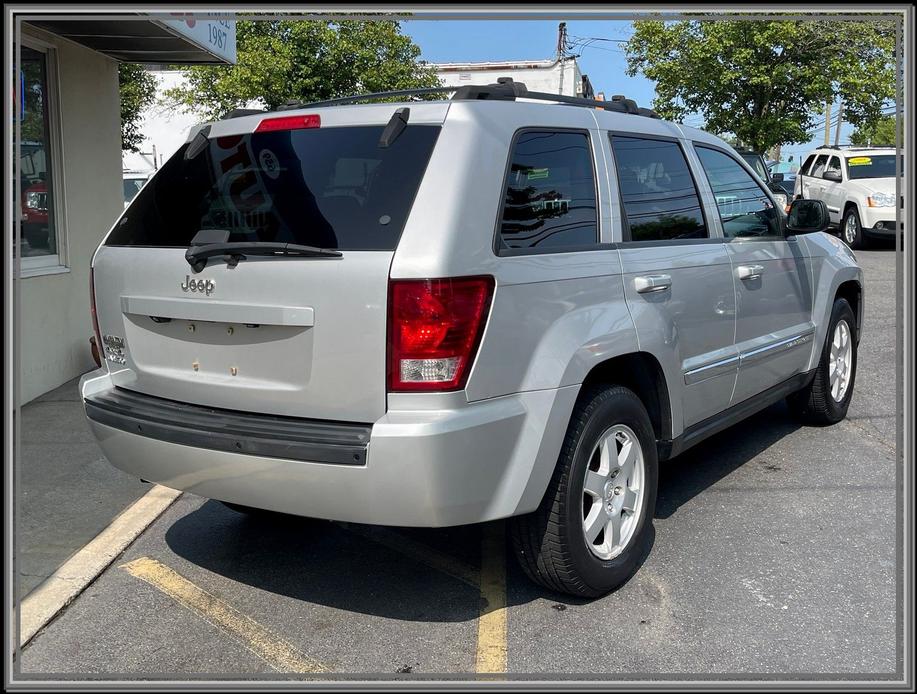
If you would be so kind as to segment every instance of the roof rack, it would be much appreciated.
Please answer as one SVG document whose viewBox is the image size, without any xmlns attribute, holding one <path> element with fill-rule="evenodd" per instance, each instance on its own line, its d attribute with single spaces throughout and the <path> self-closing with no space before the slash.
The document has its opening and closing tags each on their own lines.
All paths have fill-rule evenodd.
<svg viewBox="0 0 917 694">
<path fill-rule="evenodd" d="M 823 149 L 881 149 L 888 148 L 888 146 L 874 145 L 870 146 L 860 145 L 855 145 L 847 143 L 849 144 L 829 145 L 821 145 L 815 148 L 818 150 Z"/>
<path fill-rule="evenodd" d="M 451 100 L 456 101 L 487 100 L 514 101 L 518 98 L 555 102 L 563 104 L 600 109 L 659 119 L 661 117 L 650 109 L 639 107 L 636 102 L 621 95 L 614 95 L 610 101 L 605 101 L 540 92 L 529 91 L 524 83 L 515 82 L 509 77 L 498 78 L 497 83 L 486 85 L 465 85 L 457 87 L 444 87 L 422 88 L 370 93 L 337 98 L 310 103 L 288 102 L 278 107 L 278 111 L 298 109 L 326 107 L 396 97 L 453 93 Z"/>
</svg>

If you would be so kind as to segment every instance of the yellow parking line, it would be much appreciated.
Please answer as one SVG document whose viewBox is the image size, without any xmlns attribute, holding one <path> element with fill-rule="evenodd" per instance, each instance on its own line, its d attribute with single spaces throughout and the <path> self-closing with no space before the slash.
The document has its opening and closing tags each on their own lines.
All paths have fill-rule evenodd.
<svg viewBox="0 0 917 694">
<path fill-rule="evenodd" d="M 146 582 L 185 607 L 242 642 L 245 647 L 273 668 L 281 672 L 304 673 L 316 673 L 327 672 L 327 668 L 317 661 L 301 653 L 291 644 L 221 600 L 198 587 L 170 568 L 151 558 L 142 557 L 120 566 L 136 578 Z"/>
<path fill-rule="evenodd" d="M 402 534 L 379 527 L 369 527 L 341 524 L 345 529 L 398 552 L 443 573 L 458 579 L 478 589 L 481 596 L 475 655 L 475 672 L 501 674 L 506 672 L 507 666 L 506 572 L 505 563 L 505 533 L 503 521 L 484 525 L 482 541 L 481 570 L 477 570 L 458 559 L 435 550 Z"/>
<path fill-rule="evenodd" d="M 504 525 L 501 521 L 484 526 L 483 534 L 480 578 L 481 610 L 478 621 L 478 633 L 476 653 L 476 673 L 506 673 L 507 667 L 506 575 Z"/>
<path fill-rule="evenodd" d="M 23 648 L 40 629 L 68 605 L 91 583 L 145 530 L 181 495 L 179 491 L 155 484 L 148 492 L 120 514 L 101 532 L 60 567 L 22 600 L 20 610 L 20 644 Z"/>
</svg>

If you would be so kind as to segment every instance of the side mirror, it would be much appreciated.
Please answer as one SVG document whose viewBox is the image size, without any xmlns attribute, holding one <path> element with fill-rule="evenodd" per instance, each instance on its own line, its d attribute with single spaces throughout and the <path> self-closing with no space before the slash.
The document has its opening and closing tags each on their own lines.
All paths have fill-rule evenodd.
<svg viewBox="0 0 917 694">
<path fill-rule="evenodd" d="M 784 174 L 782 173 L 773 173 L 772 176 L 772 181 L 776 183 L 781 183 L 784 179 Z"/>
<path fill-rule="evenodd" d="M 830 221 L 828 210 L 824 202 L 820 200 L 798 199 L 791 203 L 787 218 L 786 229 L 788 235 L 815 233 L 827 230 Z"/>
<path fill-rule="evenodd" d="M 821 177 L 826 180 L 839 183 L 842 182 L 842 178 L 841 173 L 835 170 L 826 170 Z"/>
</svg>

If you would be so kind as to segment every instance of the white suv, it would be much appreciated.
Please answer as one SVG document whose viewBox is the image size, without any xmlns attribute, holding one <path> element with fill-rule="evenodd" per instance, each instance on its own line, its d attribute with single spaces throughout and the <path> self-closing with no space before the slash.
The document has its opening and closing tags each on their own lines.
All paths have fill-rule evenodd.
<svg viewBox="0 0 917 694">
<path fill-rule="evenodd" d="M 870 239 L 881 238 L 894 239 L 896 224 L 896 182 L 895 149 L 890 147 L 874 148 L 833 148 L 822 146 L 809 155 L 800 169 L 795 183 L 794 198 L 816 199 L 824 201 L 828 209 L 831 223 L 839 228 L 841 237 L 849 245 L 857 249 L 866 247 Z M 903 216 L 897 218 L 903 231 Z"/>
</svg>

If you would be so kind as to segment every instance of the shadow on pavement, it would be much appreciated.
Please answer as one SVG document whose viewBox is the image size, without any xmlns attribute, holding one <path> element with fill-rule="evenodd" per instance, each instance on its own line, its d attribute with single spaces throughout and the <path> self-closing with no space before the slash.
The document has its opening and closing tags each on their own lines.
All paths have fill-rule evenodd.
<svg viewBox="0 0 917 694">
<path fill-rule="evenodd" d="M 740 467 L 786 436 L 803 426 L 790 413 L 785 402 L 781 401 L 697 445 L 679 456 L 661 464 L 659 486 L 655 517 L 664 519 L 672 516 L 678 508 Z"/>
<path fill-rule="evenodd" d="M 346 611 L 408 621 L 433 622 L 462 622 L 478 618 L 478 592 L 476 588 L 436 570 L 412 558 L 332 522 L 277 514 L 246 515 L 230 510 L 217 501 L 209 501 L 174 523 L 167 530 L 165 540 L 171 550 L 189 562 L 236 582 L 270 593 Z M 439 539 L 439 551 L 453 555 L 457 553 L 450 545 L 458 544 L 477 555 L 480 551 L 479 526 L 437 531 L 430 536 Z"/>
<path fill-rule="evenodd" d="M 269 513 L 250 515 L 235 512 L 212 500 L 175 522 L 166 532 L 166 544 L 180 557 L 207 570 L 258 590 L 348 611 L 407 621 L 461 622 L 478 618 L 480 599 L 477 588 L 441 572 L 421 560 L 374 541 L 342 525 L 333 522 Z M 661 466 L 656 518 L 670 518 L 679 507 L 758 455 L 779 440 L 800 427 L 782 402 L 719 434 Z M 482 525 L 440 529 L 390 528 L 389 537 L 402 537 L 450 557 L 476 571 L 480 564 Z M 566 606 L 590 602 L 540 588 L 528 581 L 512 557 L 512 546 L 507 547 L 508 604 L 513 605 L 544 599 L 561 612 Z M 655 530 L 640 562 L 644 562 L 655 539 Z"/>
</svg>

